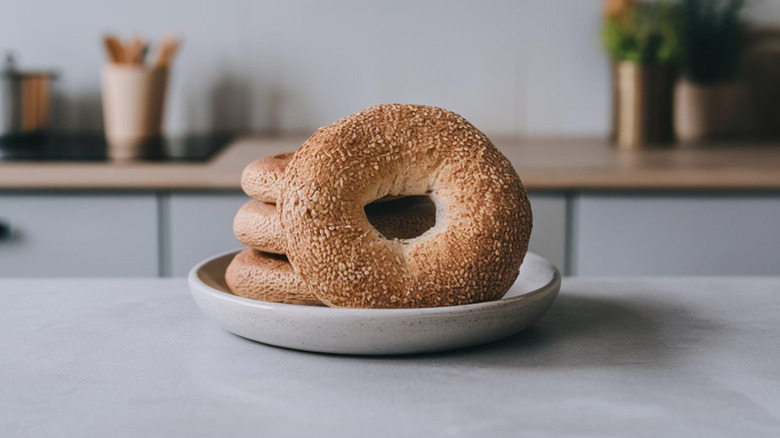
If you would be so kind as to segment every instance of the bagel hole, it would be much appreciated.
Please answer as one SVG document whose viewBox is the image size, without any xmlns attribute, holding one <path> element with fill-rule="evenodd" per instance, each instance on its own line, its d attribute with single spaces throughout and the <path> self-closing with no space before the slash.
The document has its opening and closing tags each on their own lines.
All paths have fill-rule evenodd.
<svg viewBox="0 0 780 438">
<path fill-rule="evenodd" d="M 412 239 L 420 236 L 436 224 L 436 207 L 432 199 L 426 195 L 419 196 L 409 196 L 397 199 L 369 204 L 364 207 L 365 214 L 372 226 L 384 237 L 388 239 Z"/>
<path fill-rule="evenodd" d="M 288 263 L 289 261 L 286 255 L 282 254 L 268 253 L 264 252 L 263 254 L 268 258 L 283 262 Z"/>
</svg>

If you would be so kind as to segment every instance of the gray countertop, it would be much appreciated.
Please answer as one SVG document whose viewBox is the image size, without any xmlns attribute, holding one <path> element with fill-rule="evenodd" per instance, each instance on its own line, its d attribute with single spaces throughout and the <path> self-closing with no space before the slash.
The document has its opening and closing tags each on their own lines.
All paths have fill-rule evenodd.
<svg viewBox="0 0 780 438">
<path fill-rule="evenodd" d="M 432 355 L 375 358 L 331 356 L 298 352 L 258 344 L 227 333 L 199 314 L 182 279 L 116 280 L 0 280 L 0 436 L 643 436 L 780 437 L 780 277 L 773 278 L 565 279 L 558 302 L 542 320 L 522 334 L 483 347 Z"/>
</svg>

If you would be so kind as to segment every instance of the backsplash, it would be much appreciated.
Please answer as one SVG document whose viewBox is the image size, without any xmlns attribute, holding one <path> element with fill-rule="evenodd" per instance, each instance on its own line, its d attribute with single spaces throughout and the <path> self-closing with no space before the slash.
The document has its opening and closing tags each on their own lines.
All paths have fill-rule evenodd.
<svg viewBox="0 0 780 438">
<path fill-rule="evenodd" d="M 446 107 L 461 114 L 488 133 L 561 136 L 605 135 L 609 124 L 609 89 L 608 62 L 599 42 L 601 0 L 461 1 L 284 1 L 228 0 L 224 1 L 142 0 L 128 3 L 87 0 L 60 1 L 42 0 L 7 3 L 0 28 L 0 50 L 14 52 L 21 66 L 55 68 L 62 73 L 57 85 L 55 124 L 67 130 L 101 130 L 100 71 L 105 61 L 99 38 L 108 31 L 130 38 L 138 32 L 156 38 L 171 32 L 183 38 L 184 44 L 173 67 L 166 119 L 167 131 L 174 134 L 229 129 L 247 130 L 308 131 L 370 105 L 387 102 L 424 103 Z M 749 14 L 766 21 L 780 21 L 780 2 L 765 1 L 754 5 Z"/>
</svg>

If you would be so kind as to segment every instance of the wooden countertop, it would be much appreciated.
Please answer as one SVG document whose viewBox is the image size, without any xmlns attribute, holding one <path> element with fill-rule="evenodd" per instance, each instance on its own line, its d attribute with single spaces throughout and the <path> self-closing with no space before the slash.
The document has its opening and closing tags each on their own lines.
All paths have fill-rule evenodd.
<svg viewBox="0 0 780 438">
<path fill-rule="evenodd" d="M 780 190 L 780 145 L 736 144 L 689 148 L 671 148 L 636 151 L 618 151 L 601 139 L 529 139 L 493 137 L 494 142 L 513 163 L 527 188 L 537 190 Z M 260 157 L 296 149 L 305 139 L 304 135 L 275 138 L 245 138 L 234 142 L 207 163 L 134 163 L 0 162 L 0 189 L 11 190 L 84 189 L 91 190 L 115 189 L 126 190 L 220 190 L 239 189 L 241 172 L 248 163 Z"/>
</svg>

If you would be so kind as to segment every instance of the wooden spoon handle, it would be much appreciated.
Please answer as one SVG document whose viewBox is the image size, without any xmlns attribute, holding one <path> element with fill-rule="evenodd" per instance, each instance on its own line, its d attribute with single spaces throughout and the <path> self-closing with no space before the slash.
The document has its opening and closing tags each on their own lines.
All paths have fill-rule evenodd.
<svg viewBox="0 0 780 438">
<path fill-rule="evenodd" d="M 170 64 L 178 48 L 179 44 L 178 40 L 173 37 L 169 36 L 162 39 L 161 46 L 156 65 L 156 67 L 168 67 Z"/>
<path fill-rule="evenodd" d="M 112 34 L 104 35 L 104 45 L 108 54 L 109 58 L 112 63 L 122 63 L 125 58 L 125 50 L 119 40 L 116 36 Z"/>
</svg>

